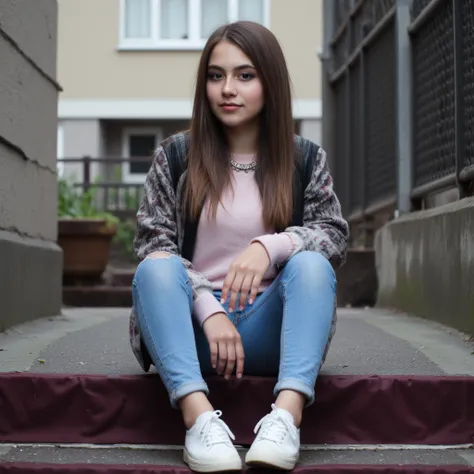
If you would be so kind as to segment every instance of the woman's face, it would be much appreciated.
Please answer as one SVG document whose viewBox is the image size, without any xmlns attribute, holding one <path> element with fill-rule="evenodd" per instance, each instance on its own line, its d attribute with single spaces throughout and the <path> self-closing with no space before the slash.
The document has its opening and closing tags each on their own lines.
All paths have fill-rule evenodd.
<svg viewBox="0 0 474 474">
<path fill-rule="evenodd" d="M 214 48 L 210 57 L 208 68 L 207 95 L 211 108 L 216 117 L 227 127 L 237 127 L 249 124 L 259 115 L 264 105 L 263 88 L 254 66 L 248 57 L 235 45 L 227 41 L 221 41 Z"/>
</svg>

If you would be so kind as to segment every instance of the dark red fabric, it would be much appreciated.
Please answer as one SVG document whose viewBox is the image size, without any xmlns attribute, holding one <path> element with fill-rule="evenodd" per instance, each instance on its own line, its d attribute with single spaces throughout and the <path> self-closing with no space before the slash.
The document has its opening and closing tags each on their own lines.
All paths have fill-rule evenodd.
<svg viewBox="0 0 474 474">
<path fill-rule="evenodd" d="M 192 472 L 188 468 L 179 466 L 133 465 L 83 464 L 75 464 L 5 463 L 0 465 L 0 474 L 44 474 L 48 473 L 83 474 L 152 474 L 186 474 Z M 417 466 L 403 465 L 335 465 L 327 464 L 325 465 L 296 467 L 292 472 L 296 474 L 330 473 L 335 474 L 398 474 L 402 473 L 409 474 L 474 474 L 474 469 L 467 466 L 431 466 L 421 465 Z M 269 474 L 275 474 L 276 470 L 264 469 L 243 469 L 241 472 Z"/>
<path fill-rule="evenodd" d="M 129 376 L 59 375 L 17 373 L 0 375 L 0 442 L 12 442 L 166 444 L 183 444 L 184 429 L 179 412 L 170 407 L 167 394 L 157 375 Z M 423 444 L 461 444 L 474 442 L 474 377 L 390 376 L 321 376 L 317 382 L 315 403 L 305 411 L 300 441 L 306 444 L 376 443 Z M 229 382 L 219 377 L 208 379 L 213 406 L 223 411 L 225 420 L 236 435 L 236 443 L 248 446 L 254 439 L 253 428 L 257 421 L 269 411 L 275 379 L 251 377 Z"/>
</svg>

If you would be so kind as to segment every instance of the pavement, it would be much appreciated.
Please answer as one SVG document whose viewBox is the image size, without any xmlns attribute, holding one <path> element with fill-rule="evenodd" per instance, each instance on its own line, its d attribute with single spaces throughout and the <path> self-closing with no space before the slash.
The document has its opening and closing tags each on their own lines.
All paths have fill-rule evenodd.
<svg viewBox="0 0 474 474">
<path fill-rule="evenodd" d="M 327 374 L 433 375 L 474 375 L 474 341 L 466 335 L 436 323 L 381 309 L 340 309 L 337 330 L 322 373 Z M 39 373 L 61 373 L 118 375 L 143 374 L 129 347 L 128 332 L 129 310 L 122 308 L 89 308 L 73 309 L 67 308 L 59 316 L 35 321 L 12 328 L 0 335 L 0 372 L 28 371 Z M 125 463 L 182 465 L 180 447 L 118 446 L 100 446 L 20 445 L 0 444 L 0 462 L 16 461 L 67 463 Z M 474 466 L 474 452 L 471 446 L 448 447 L 418 446 L 367 446 L 354 450 L 347 446 L 303 446 L 301 464 L 457 464 Z"/>
<path fill-rule="evenodd" d="M 447 375 L 474 375 L 474 343 L 469 337 L 450 328 L 425 320 L 380 309 L 340 309 L 338 313 L 338 326 L 322 373 L 328 374 Z M 129 309 L 120 308 L 80 308 L 74 309 L 64 309 L 60 316 L 38 320 L 18 326 L 0 334 L 0 372 L 27 371 L 43 373 L 109 374 L 108 375 L 143 374 L 129 347 L 128 332 Z"/>
</svg>

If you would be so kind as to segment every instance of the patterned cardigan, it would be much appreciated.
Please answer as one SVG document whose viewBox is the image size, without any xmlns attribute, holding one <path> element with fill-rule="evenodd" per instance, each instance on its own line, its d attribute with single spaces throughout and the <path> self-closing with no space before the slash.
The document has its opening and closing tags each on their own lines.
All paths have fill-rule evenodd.
<svg viewBox="0 0 474 474">
<path fill-rule="evenodd" d="M 151 167 L 147 175 L 144 187 L 144 197 L 137 213 L 137 229 L 134 241 L 134 250 L 141 261 L 154 251 L 165 251 L 180 257 L 189 277 L 195 300 L 202 292 L 213 291 L 210 282 L 201 274 L 194 270 L 191 262 L 181 256 L 184 234 L 184 217 L 182 202 L 186 169 L 180 177 L 175 188 L 170 167 L 169 144 L 174 144 L 173 149 L 185 154 L 186 133 L 180 133 L 170 137 L 156 150 Z M 329 171 L 324 149 L 315 146 L 312 142 L 298 137 L 302 149 L 307 153 L 317 150 L 309 183 L 304 192 L 303 226 L 289 226 L 284 231 L 290 234 L 295 245 L 294 250 L 289 258 L 302 251 L 312 251 L 319 252 L 329 260 L 334 268 L 341 266 L 345 261 L 349 230 L 347 222 L 342 217 L 340 203 L 333 190 L 333 181 Z M 134 307 L 132 309 L 130 319 L 130 340 L 132 349 L 143 370 L 148 371 L 152 361 L 141 338 Z M 336 320 L 336 303 L 331 332 L 325 356 L 335 330 Z"/>
</svg>

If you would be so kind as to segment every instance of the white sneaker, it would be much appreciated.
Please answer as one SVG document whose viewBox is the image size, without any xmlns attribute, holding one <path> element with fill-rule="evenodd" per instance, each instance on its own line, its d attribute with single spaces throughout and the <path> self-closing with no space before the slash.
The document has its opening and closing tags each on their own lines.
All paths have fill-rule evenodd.
<svg viewBox="0 0 474 474">
<path fill-rule="evenodd" d="M 183 457 L 186 464 L 193 470 L 197 472 L 214 472 L 240 470 L 242 469 L 242 461 L 230 438 L 236 439 L 228 427 L 220 418 L 223 412 L 219 411 L 212 412 L 208 411 L 200 415 L 193 426 L 186 432 L 184 452 Z"/>
<path fill-rule="evenodd" d="M 296 428 L 293 417 L 288 411 L 278 408 L 272 403 L 272 412 L 260 420 L 254 430 L 257 435 L 245 458 L 246 463 L 251 466 L 261 466 L 272 467 L 285 470 L 291 470 L 294 468 L 299 456 L 300 440 L 300 430 Z"/>
</svg>

